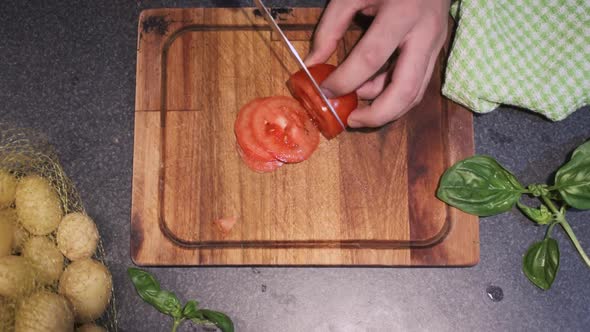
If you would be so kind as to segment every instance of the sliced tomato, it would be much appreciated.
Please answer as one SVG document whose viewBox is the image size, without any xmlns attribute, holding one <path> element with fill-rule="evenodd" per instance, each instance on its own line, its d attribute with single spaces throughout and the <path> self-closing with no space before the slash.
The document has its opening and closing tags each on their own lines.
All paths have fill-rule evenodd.
<svg viewBox="0 0 590 332">
<path fill-rule="evenodd" d="M 236 144 L 236 148 L 243 162 L 252 170 L 261 173 L 267 172 L 271 172 L 283 165 L 283 162 L 276 160 L 277 159 L 271 160 L 265 160 L 259 159 L 254 155 L 246 153 L 240 146 L 239 144 Z"/>
<path fill-rule="evenodd" d="M 257 143 L 254 138 L 254 134 L 252 124 L 253 118 L 253 114 L 264 102 L 268 98 L 256 98 L 241 108 L 234 125 L 234 132 L 238 143 L 243 153 L 253 157 L 253 159 L 257 159 L 263 161 L 270 161 L 277 160 L 269 152 L 262 148 L 258 141 Z"/>
<path fill-rule="evenodd" d="M 309 79 L 302 69 L 291 76 L 287 82 L 287 85 L 291 93 L 304 107 L 314 122 L 318 127 L 324 137 L 328 139 L 334 138 L 344 130 L 340 124 L 327 107 Z M 354 92 L 335 98 L 328 100 L 342 121 L 346 125 L 348 117 L 358 104 L 358 98 L 356 92 Z M 336 67 L 329 64 L 318 64 L 307 68 L 318 84 L 321 84 Z"/>
<path fill-rule="evenodd" d="M 310 120 L 304 108 L 294 98 L 283 96 L 276 96 L 265 99 L 251 114 L 251 129 L 253 133 L 254 141 L 277 160 L 288 163 L 294 163 L 303 161 L 310 157 L 319 144 L 319 134 L 318 130 Z"/>
</svg>

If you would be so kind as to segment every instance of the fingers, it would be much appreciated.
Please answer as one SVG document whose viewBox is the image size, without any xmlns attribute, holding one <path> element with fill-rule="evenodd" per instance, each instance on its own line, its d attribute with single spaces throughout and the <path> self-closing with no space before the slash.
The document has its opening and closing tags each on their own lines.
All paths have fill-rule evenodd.
<svg viewBox="0 0 590 332">
<path fill-rule="evenodd" d="M 447 34 L 447 29 L 445 24 L 442 32 L 439 37 L 439 38 L 434 47 L 434 49 L 431 55 L 428 66 L 426 70 L 426 75 L 423 81 L 422 86 L 418 95 L 418 101 L 422 100 L 422 98 L 430 82 L 433 72 L 433 70 L 436 64 L 440 51 L 445 43 Z"/>
<path fill-rule="evenodd" d="M 428 86 L 430 82 L 432 75 L 434 67 L 438 58 L 438 52 L 437 52 L 432 53 L 432 54 L 428 64 L 428 66 L 426 70 L 426 74 L 424 78 L 420 89 L 418 95 L 417 99 L 415 103 L 417 103 L 421 101 Z"/>
<path fill-rule="evenodd" d="M 402 17 L 391 18 L 392 10 L 387 10 L 382 7 L 365 35 L 358 43 L 343 63 L 322 83 L 322 87 L 327 90 L 332 97 L 342 95 L 355 90 L 366 81 L 383 66 L 411 28 L 412 22 Z"/>
<path fill-rule="evenodd" d="M 398 118 L 417 103 L 423 90 L 423 85 L 430 73 L 427 73 L 428 69 L 432 70 L 431 61 L 436 59 L 430 46 L 424 45 L 420 38 L 413 38 L 404 44 L 401 49 L 401 53 L 394 70 L 391 83 L 371 105 L 354 111 L 349 117 L 348 124 L 351 127 L 378 127 Z"/>
<path fill-rule="evenodd" d="M 364 15 L 369 16 L 375 16 L 378 10 L 378 7 L 375 5 L 369 5 L 369 6 L 365 8 L 360 12 Z"/>
<path fill-rule="evenodd" d="M 379 73 L 375 78 L 364 83 L 356 92 L 358 96 L 362 99 L 373 99 L 377 97 L 383 90 L 387 84 L 390 74 L 389 72 Z"/>
<path fill-rule="evenodd" d="M 350 1 L 337 0 L 330 1 L 318 25 L 314 35 L 312 47 L 304 62 L 307 67 L 316 64 L 326 62 L 330 56 L 335 50 L 339 41 L 344 35 L 357 11 L 362 9 L 359 5 L 361 1 Z"/>
</svg>

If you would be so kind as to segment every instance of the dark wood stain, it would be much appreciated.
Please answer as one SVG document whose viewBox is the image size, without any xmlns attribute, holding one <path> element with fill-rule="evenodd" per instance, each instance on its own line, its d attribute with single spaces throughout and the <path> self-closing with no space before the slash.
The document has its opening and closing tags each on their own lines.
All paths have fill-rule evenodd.
<svg viewBox="0 0 590 332">
<path fill-rule="evenodd" d="M 142 223 L 139 214 L 133 214 L 132 216 L 130 233 L 130 237 L 131 243 L 130 250 L 131 256 L 134 260 L 138 258 L 140 252 L 143 246 L 144 238 L 144 231 Z"/>
<path fill-rule="evenodd" d="M 441 108 L 442 104 L 440 94 L 441 84 L 439 75 L 434 75 L 420 105 L 409 115 L 412 129 L 407 140 L 408 144 L 408 187 L 410 206 L 410 234 L 412 240 L 420 239 L 425 234 L 439 233 L 445 229 L 450 229 L 451 225 L 447 207 L 435 198 L 436 187 L 431 184 L 438 184 L 438 180 L 446 167 L 446 162 L 444 155 L 448 145 L 445 122 L 447 109 Z M 412 251 L 412 261 L 427 265 L 440 260 L 445 254 L 438 250 Z M 425 183 L 431 185 L 425 193 Z M 425 197 L 430 197 L 429 201 L 425 201 Z M 437 220 L 441 220 L 437 222 L 425 222 Z M 441 67 L 436 66 L 435 72 Z M 437 218 L 444 216 L 442 220 Z"/>
<path fill-rule="evenodd" d="M 143 20 L 141 24 L 142 24 L 142 31 L 145 33 L 155 33 L 161 35 L 165 35 L 168 31 L 169 27 L 172 22 L 171 20 L 167 20 L 165 16 L 149 16 Z"/>
<path fill-rule="evenodd" d="M 279 19 L 279 20 L 283 20 L 287 19 L 283 16 L 286 15 L 290 15 L 294 12 L 292 8 L 285 7 L 281 7 L 279 8 L 270 8 L 270 13 L 272 17 L 276 20 Z M 253 12 L 254 16 L 260 17 L 264 17 L 263 16 L 259 9 L 254 9 Z"/>
</svg>

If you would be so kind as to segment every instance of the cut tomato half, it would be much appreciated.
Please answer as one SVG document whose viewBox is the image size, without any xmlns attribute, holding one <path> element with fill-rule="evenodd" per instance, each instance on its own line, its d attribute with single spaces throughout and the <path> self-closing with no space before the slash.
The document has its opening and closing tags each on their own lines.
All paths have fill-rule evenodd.
<svg viewBox="0 0 590 332">
<path fill-rule="evenodd" d="M 318 130 L 311 121 L 304 108 L 294 98 L 283 96 L 276 96 L 265 99 L 251 114 L 251 129 L 254 140 L 263 150 L 268 152 L 277 160 L 288 163 L 294 163 L 303 161 L 309 158 L 316 149 L 319 144 L 319 134 Z"/>
<path fill-rule="evenodd" d="M 338 121 L 326 106 L 321 97 L 317 92 L 311 81 L 302 69 L 291 76 L 287 82 L 287 86 L 292 94 L 304 107 L 325 138 L 330 139 L 335 137 L 344 130 Z M 358 98 L 355 92 L 354 92 L 335 98 L 328 100 L 342 121 L 346 125 L 348 117 L 353 110 L 358 106 Z M 329 64 L 318 64 L 308 68 L 309 72 L 319 85 L 337 68 Z"/>
</svg>

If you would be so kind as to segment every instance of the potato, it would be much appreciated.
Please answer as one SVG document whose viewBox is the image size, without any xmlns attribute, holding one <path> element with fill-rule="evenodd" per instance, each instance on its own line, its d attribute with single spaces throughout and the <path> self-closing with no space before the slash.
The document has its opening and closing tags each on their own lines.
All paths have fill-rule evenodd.
<svg viewBox="0 0 590 332">
<path fill-rule="evenodd" d="M 35 175 L 23 177 L 17 184 L 15 200 L 16 208 L 18 219 L 27 231 L 35 235 L 46 235 L 56 230 L 62 217 L 61 203 L 59 197 L 54 189 L 46 179 Z"/>
<path fill-rule="evenodd" d="M 15 221 L 14 233 L 13 238 L 13 253 L 21 253 L 23 247 L 26 242 L 31 236 L 24 228 L 21 224 Z"/>
<path fill-rule="evenodd" d="M 17 181 L 15 177 L 5 170 L 0 169 L 0 209 L 8 207 L 14 202 L 15 198 L 15 194 L 17 185 Z"/>
<path fill-rule="evenodd" d="M 95 224 L 90 217 L 81 213 L 70 213 L 63 218 L 58 228 L 57 235 L 57 241 L 59 250 L 69 259 L 73 261 L 91 257 L 96 250 L 99 236 L 98 231 Z"/>
<path fill-rule="evenodd" d="M 89 323 L 91 324 L 85 324 L 81 326 L 76 329 L 76 332 L 107 332 L 107 330 L 103 327 L 93 324 Z"/>
<path fill-rule="evenodd" d="M 15 303 L 6 298 L 0 296 L 0 331 L 14 331 L 14 311 Z"/>
<path fill-rule="evenodd" d="M 41 236 L 30 238 L 24 245 L 22 254 L 31 264 L 36 271 L 37 275 L 36 276 L 38 281 L 44 284 L 49 285 L 59 280 L 64 268 L 64 257 L 57 248 L 53 241 L 46 237 Z"/>
<path fill-rule="evenodd" d="M 63 296 L 47 291 L 40 291 L 25 299 L 18 307 L 15 319 L 15 332 L 45 332 L 49 331 L 58 332 L 70 332 L 74 330 L 74 317 L 68 302 Z"/>
<path fill-rule="evenodd" d="M 0 210 L 0 257 L 7 256 L 11 254 L 14 243 L 14 236 L 16 221 L 16 212 L 11 208 L 7 208 Z"/>
<path fill-rule="evenodd" d="M 34 276 L 35 272 L 29 262 L 24 257 L 18 256 L 6 256 L 0 258 L 0 296 L 4 296 L 10 298 L 14 298 L 29 293 L 35 286 Z"/>
<path fill-rule="evenodd" d="M 59 293 L 62 294 L 72 303 L 76 321 L 81 322 L 90 322 L 100 317 L 105 310 L 111 298 L 112 278 L 110 273 L 106 267 L 100 262 L 90 259 L 76 260 L 68 266 L 62 275 L 59 286 Z"/>
</svg>

